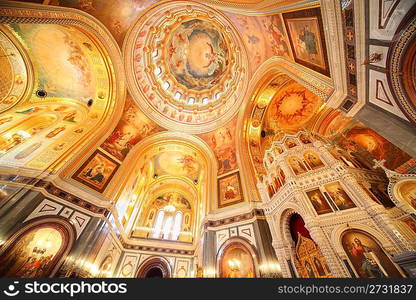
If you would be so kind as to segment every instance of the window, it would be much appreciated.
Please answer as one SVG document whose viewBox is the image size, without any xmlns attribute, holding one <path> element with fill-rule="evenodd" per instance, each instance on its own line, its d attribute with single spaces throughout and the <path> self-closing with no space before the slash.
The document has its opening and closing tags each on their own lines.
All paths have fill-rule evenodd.
<svg viewBox="0 0 416 300">
<path fill-rule="evenodd" d="M 165 209 L 161 209 L 158 213 L 153 229 L 152 238 L 161 239 L 174 240 L 178 240 L 181 231 L 182 223 L 182 212 L 179 211 L 173 214 L 171 212 L 165 213 Z"/>
<path fill-rule="evenodd" d="M 152 233 L 152 238 L 159 238 L 162 227 L 164 216 L 164 211 L 162 210 L 161 209 L 158 213 L 154 227 L 153 234 Z"/>
</svg>

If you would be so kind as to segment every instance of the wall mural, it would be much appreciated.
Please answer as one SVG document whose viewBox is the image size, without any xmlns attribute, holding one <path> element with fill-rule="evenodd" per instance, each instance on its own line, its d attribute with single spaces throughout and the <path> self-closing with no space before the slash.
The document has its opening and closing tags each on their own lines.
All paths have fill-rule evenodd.
<svg viewBox="0 0 416 300">
<path fill-rule="evenodd" d="M 93 64 L 100 61 L 95 58 L 99 55 L 96 48 L 92 45 L 90 40 L 84 34 L 77 30 L 68 26 L 52 24 L 14 24 L 9 26 L 11 26 L 15 34 L 22 38 L 25 44 L 30 50 L 31 59 L 34 64 L 37 71 L 39 83 L 38 88 L 47 91 L 48 96 L 57 97 L 63 97 L 75 99 L 83 101 L 94 97 L 99 87 L 97 77 Z M 99 67 L 104 71 L 105 67 L 103 63 L 98 63 Z"/>
<path fill-rule="evenodd" d="M 174 151 L 170 152 L 163 152 L 153 157 L 154 171 L 158 176 L 166 174 L 176 176 L 184 176 L 188 177 L 192 180 L 198 180 L 200 172 L 202 168 L 201 164 L 197 161 L 197 157 L 190 153 L 178 152 Z"/>
<path fill-rule="evenodd" d="M 328 193 L 339 210 L 343 210 L 355 207 L 357 206 L 354 203 L 342 187 L 340 183 L 338 182 L 337 182 L 325 185 L 325 188 Z"/>
<path fill-rule="evenodd" d="M 241 244 L 235 243 L 226 248 L 221 258 L 220 265 L 220 278 L 252 278 L 256 277 L 255 275 L 254 262 L 251 254 L 247 248 Z"/>
<path fill-rule="evenodd" d="M 230 174 L 218 179 L 218 207 L 221 208 L 242 202 L 244 201 L 239 172 L 235 172 L 237 173 Z"/>
<path fill-rule="evenodd" d="M 397 277 L 403 277 L 398 270 L 377 242 L 369 235 L 361 231 L 355 230 L 350 230 L 345 232 L 342 238 L 342 244 L 355 270 L 360 278 L 374 278 Z"/>
<path fill-rule="evenodd" d="M 277 132 L 282 129 L 287 130 L 297 130 L 304 126 L 313 118 L 320 107 L 323 103 L 322 99 L 298 83 L 296 82 L 292 82 L 278 91 L 269 105 L 263 123 L 264 132 Z"/>
<path fill-rule="evenodd" d="M 52 269 L 60 258 L 59 256 L 66 246 L 65 243 L 64 236 L 60 229 L 52 227 L 44 227 L 40 228 L 34 228 L 23 234 L 12 247 L 5 252 L 0 259 L 0 277 L 32 278 L 43 277 L 48 277 Z"/>
<path fill-rule="evenodd" d="M 253 72 L 262 63 L 272 56 L 281 56 L 288 59 L 292 59 L 291 51 L 287 37 L 286 30 L 279 14 L 263 17 L 248 16 L 226 13 L 226 14 L 238 28 L 249 53 L 251 59 Z"/>
<path fill-rule="evenodd" d="M 130 96 L 127 96 L 126 102 L 123 114 L 115 129 L 101 146 L 101 148 L 120 160 L 123 161 L 133 146 L 134 146 L 144 138 L 162 130 L 161 128 L 145 116 L 133 102 Z"/>
<path fill-rule="evenodd" d="M 311 9 L 303 10 L 283 14 L 284 21 L 288 32 L 289 40 L 293 50 L 295 61 L 307 67 L 322 73 L 323 74 L 329 76 L 329 67 L 325 43 L 325 39 L 320 8 L 315 8 Z"/>
<path fill-rule="evenodd" d="M 386 159 L 385 166 L 390 169 L 395 169 L 403 164 L 411 158 L 408 154 L 403 151 L 372 130 L 368 128 L 357 125 L 343 134 L 343 135 L 340 139 L 341 146 L 352 151 L 363 150 L 367 151 L 378 160 Z"/>
<path fill-rule="evenodd" d="M 81 183 L 93 189 L 98 192 L 103 192 L 111 180 L 117 170 L 120 164 L 118 163 L 100 150 L 96 150 L 92 156 L 86 160 L 82 166 L 73 174 L 72 178 Z"/>
<path fill-rule="evenodd" d="M 230 171 L 234 170 L 238 167 L 237 163 L 236 150 L 235 138 L 237 118 L 234 118 L 233 120 L 224 126 L 212 132 L 200 135 L 201 138 L 210 146 L 214 153 L 217 159 L 218 165 L 218 175 L 221 175 Z"/>
<path fill-rule="evenodd" d="M 315 209 L 318 215 L 319 215 L 332 212 L 332 210 L 330 206 L 322 193 L 319 189 L 315 189 L 307 192 L 306 193 L 311 203 Z"/>
<path fill-rule="evenodd" d="M 319 157 L 319 155 L 311 151 L 309 151 L 304 154 L 304 158 L 309 167 L 314 170 L 320 168 L 325 166 Z"/>
<path fill-rule="evenodd" d="M 49 4 L 58 5 L 80 9 L 92 15 L 102 22 L 109 30 L 113 35 L 119 44 L 122 45 L 124 37 L 128 29 L 131 24 L 145 8 L 158 1 L 155 0 L 115 0 L 111 1 L 93 0 L 51 0 Z"/>
</svg>

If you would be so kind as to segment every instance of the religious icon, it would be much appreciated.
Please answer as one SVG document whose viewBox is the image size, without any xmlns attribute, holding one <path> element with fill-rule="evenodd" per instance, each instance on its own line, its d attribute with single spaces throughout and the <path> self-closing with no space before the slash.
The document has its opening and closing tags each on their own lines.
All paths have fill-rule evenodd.
<svg viewBox="0 0 416 300">
<path fill-rule="evenodd" d="M 49 276 L 51 269 L 59 258 L 58 254 L 65 245 L 63 243 L 63 237 L 60 231 L 52 227 L 42 227 L 33 229 L 26 233 L 6 252 L 4 252 L 0 258 L 0 277 L 34 278 Z"/>
<path fill-rule="evenodd" d="M 295 175 L 299 175 L 307 172 L 308 171 L 302 160 L 296 157 L 290 157 L 289 159 L 289 163 Z"/>
<path fill-rule="evenodd" d="M 397 277 L 403 277 L 390 259 L 376 241 L 369 235 L 358 230 L 349 230 L 342 236 L 342 245 L 360 278 L 374 278 Z"/>
<path fill-rule="evenodd" d="M 332 212 L 332 210 L 325 198 L 324 196 L 319 189 L 317 189 L 310 191 L 306 192 L 307 195 L 310 201 L 318 214 L 319 215 L 327 213 Z"/>
<path fill-rule="evenodd" d="M 286 140 L 285 143 L 285 144 L 289 149 L 294 147 L 298 146 L 297 142 L 293 139 L 290 138 Z"/>
<path fill-rule="evenodd" d="M 239 173 L 237 172 L 218 179 L 218 187 L 219 197 L 218 201 L 219 201 L 218 205 L 220 208 L 223 207 L 238 203 L 243 201 L 243 198 Z"/>
<path fill-rule="evenodd" d="M 73 178 L 78 181 L 90 187 L 99 192 L 103 191 L 109 183 L 111 179 L 114 175 L 119 166 L 119 164 L 99 150 L 95 150 L 97 151 L 74 173 Z"/>
<path fill-rule="evenodd" d="M 325 276 L 325 272 L 320 260 L 316 257 L 314 259 L 314 264 L 315 268 L 318 272 L 319 276 Z"/>
<path fill-rule="evenodd" d="M 300 134 L 300 139 L 303 144 L 310 144 L 311 142 L 311 141 L 308 136 L 307 136 L 303 134 L 301 136 Z"/>
<path fill-rule="evenodd" d="M 343 210 L 355 207 L 357 206 L 354 203 L 342 187 L 339 182 L 329 184 L 325 185 L 325 188 L 334 202 L 338 208 L 339 210 Z"/>
<path fill-rule="evenodd" d="M 317 154 L 311 151 L 309 151 L 304 154 L 304 157 L 307 163 L 313 170 L 316 169 L 323 167 L 324 165 L 323 163 Z"/>
<path fill-rule="evenodd" d="M 293 12 L 283 13 L 283 17 L 285 22 L 288 33 L 289 41 L 293 49 L 295 61 L 308 67 L 329 76 L 328 60 L 325 43 L 325 37 L 323 31 L 323 27 L 320 8 L 313 8 L 311 9 L 301 10 Z"/>
</svg>

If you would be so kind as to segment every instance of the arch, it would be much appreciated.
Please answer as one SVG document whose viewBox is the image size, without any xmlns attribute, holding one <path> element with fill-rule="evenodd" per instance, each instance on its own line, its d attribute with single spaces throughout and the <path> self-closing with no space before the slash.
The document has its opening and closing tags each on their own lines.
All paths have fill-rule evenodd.
<svg viewBox="0 0 416 300">
<path fill-rule="evenodd" d="M 24 223 L 14 232 L 10 235 L 2 246 L 0 252 L 0 261 L 7 258 L 7 265 L 3 263 L 3 272 L 7 272 L 1 276 L 14 277 L 53 277 L 59 269 L 66 258 L 72 247 L 76 238 L 76 232 L 72 225 L 65 219 L 60 217 L 39 217 Z M 35 233 L 44 234 L 49 229 L 55 230 L 54 235 L 56 239 L 49 240 L 43 247 L 43 240 L 34 241 Z M 61 238 L 59 247 L 57 251 L 49 250 L 54 247 L 53 243 L 59 241 L 59 237 Z M 27 261 L 15 268 L 20 258 L 25 254 L 22 258 L 27 258 Z M 27 264 L 30 258 L 31 263 Z M 8 272 L 6 268 L 11 268 Z"/>
<path fill-rule="evenodd" d="M 47 158 L 43 151 L 32 160 L 35 160 L 26 166 L 31 170 L 31 176 L 46 170 L 58 173 L 65 177 L 65 172 L 61 173 L 65 165 L 78 160 L 83 151 L 100 142 L 116 125 L 114 121 L 120 118 L 125 98 L 126 88 L 120 49 L 111 34 L 103 25 L 90 15 L 79 10 L 67 8 L 15 2 L 1 2 L 0 23 L 5 24 L 11 23 L 28 28 L 40 27 L 44 28 L 67 28 L 64 30 L 72 30 L 89 41 L 83 46 L 86 54 L 92 49 L 99 54 L 104 70 L 108 76 L 105 83 L 106 88 L 104 92 L 98 89 L 92 90 L 92 101 L 85 99 L 78 99 L 81 105 L 89 106 L 89 127 L 86 122 L 81 130 L 74 135 L 73 131 L 66 133 L 65 138 L 72 141 L 63 145 L 50 145 L 49 148 L 56 148 L 56 150 L 51 149 Z M 35 105 L 41 102 L 32 92 L 31 102 Z M 64 96 L 55 100 L 63 101 L 71 99 Z M 40 74 L 34 74 L 34 79 L 38 80 Z M 35 73 L 39 68 L 33 67 Z M 49 35 L 41 35 L 45 38 Z M 28 52 L 29 56 L 34 55 Z M 32 64 L 35 61 L 31 58 Z"/>
<path fill-rule="evenodd" d="M 393 196 L 392 198 L 398 205 L 402 205 L 405 203 L 414 210 L 416 210 L 416 176 L 407 176 L 396 182 L 390 183 L 388 189 L 389 194 Z"/>
<path fill-rule="evenodd" d="M 383 245 L 386 250 L 390 252 L 397 252 L 396 248 L 390 239 L 375 229 L 367 225 L 363 224 L 351 223 L 353 224 L 343 224 L 336 227 L 332 230 L 331 237 L 332 244 L 333 244 L 337 253 L 341 257 L 345 259 L 346 255 L 342 245 L 341 239 L 344 232 L 348 230 L 360 230 L 367 233 L 376 239 L 379 245 Z"/>
<path fill-rule="evenodd" d="M 214 154 L 208 145 L 200 138 L 188 134 L 176 132 L 160 132 L 144 139 L 135 146 L 129 153 L 117 172 L 114 176 L 103 196 L 112 199 L 118 199 L 124 188 L 127 183 L 126 179 L 132 173 L 131 166 L 136 165 L 138 160 L 146 155 L 147 152 L 153 148 L 156 149 L 164 145 L 173 143 L 190 147 L 203 158 L 203 162 L 205 170 L 204 175 L 204 182 L 205 187 L 201 196 L 202 199 L 210 199 L 209 203 L 203 203 L 203 211 L 207 212 L 213 208 L 212 204 L 216 203 L 216 193 L 217 189 L 216 184 L 217 162 Z"/>
<path fill-rule="evenodd" d="M 290 229 L 290 219 L 293 214 L 299 214 L 306 223 L 307 218 L 303 217 L 306 215 L 303 209 L 302 209 L 294 203 L 290 203 L 285 205 L 277 212 L 273 218 L 274 222 L 277 226 L 274 226 L 278 229 L 277 232 L 277 239 L 282 240 L 289 242 L 294 247 L 295 243 L 292 239 Z"/>
<path fill-rule="evenodd" d="M 247 254 L 246 255 L 245 258 L 250 260 L 250 268 L 248 268 L 248 272 L 244 275 L 249 278 L 252 277 L 259 277 L 260 275 L 258 268 L 259 264 L 257 252 L 254 245 L 252 245 L 249 241 L 244 238 L 240 237 L 234 237 L 227 240 L 222 244 L 217 253 L 216 260 L 217 273 L 217 277 L 223 278 L 230 276 L 225 276 L 224 264 L 224 260 L 228 252 L 235 249 L 239 249 Z"/>
<path fill-rule="evenodd" d="M 416 104 L 415 100 L 416 92 L 416 87 L 414 82 L 415 72 L 415 67 L 414 63 L 416 56 L 416 28 L 415 30 L 416 21 L 415 14 L 416 10 L 416 6 L 414 5 L 403 18 L 401 22 L 398 26 L 394 36 L 392 40 L 393 44 L 389 49 L 387 56 L 387 64 L 386 69 L 389 71 L 387 76 L 388 84 L 392 92 L 394 98 L 400 109 L 403 113 L 413 125 L 416 124 Z"/>
<path fill-rule="evenodd" d="M 171 267 L 169 263 L 164 257 L 157 256 L 153 256 L 147 259 L 139 266 L 135 276 L 137 278 L 145 278 L 149 271 L 153 269 L 159 269 L 161 272 L 163 278 L 171 278 L 172 274 L 171 269 Z"/>
<path fill-rule="evenodd" d="M 242 128 L 236 137 L 238 163 L 243 171 L 242 173 L 245 191 L 246 195 L 253 199 L 258 199 L 259 195 L 256 186 L 258 182 L 256 174 L 256 161 L 261 168 L 264 168 L 262 161 L 262 153 L 256 156 L 252 154 L 252 147 L 257 147 L 256 142 L 250 138 L 253 127 L 249 121 L 258 101 L 259 96 L 267 85 L 277 78 L 286 78 L 294 81 L 302 85 L 321 98 L 324 102 L 328 102 L 331 95 L 334 95 L 332 83 L 325 77 L 304 67 L 294 63 L 281 57 L 273 57 L 264 62 L 257 70 L 251 79 L 244 104 L 238 117 L 237 128 Z"/>
<path fill-rule="evenodd" d="M 0 24 L 0 44 L 4 45 L 14 54 L 14 58 L 17 62 L 13 63 L 9 60 L 11 73 L 17 74 L 16 80 L 11 80 L 9 88 L 7 91 L 0 91 L 0 113 L 8 111 L 13 107 L 27 100 L 32 92 L 34 79 L 33 66 L 30 60 L 28 53 L 20 43 L 4 26 Z M 0 45 L 0 50 L 2 52 L 7 49 L 2 50 Z M 4 74 L 3 76 L 8 76 Z M 10 77 L 12 74 L 9 74 Z"/>
</svg>

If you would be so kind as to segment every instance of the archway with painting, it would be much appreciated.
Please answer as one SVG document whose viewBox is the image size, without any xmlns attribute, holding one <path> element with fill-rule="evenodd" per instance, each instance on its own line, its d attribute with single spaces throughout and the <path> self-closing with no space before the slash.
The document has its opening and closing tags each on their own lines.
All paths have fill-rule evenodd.
<svg viewBox="0 0 416 300">
<path fill-rule="evenodd" d="M 0 277 L 30 278 L 51 277 L 56 273 L 72 247 L 75 236 L 73 228 L 67 221 L 56 218 L 57 219 L 39 219 L 30 223 L 11 235 L 0 251 Z"/>
<path fill-rule="evenodd" d="M 170 278 L 171 276 L 171 272 L 169 264 L 164 258 L 160 257 L 155 257 L 147 259 L 144 263 L 143 261 L 142 265 L 139 268 L 136 277 L 139 278 Z"/>
<path fill-rule="evenodd" d="M 233 239 L 225 243 L 220 250 L 218 256 L 217 260 L 218 270 L 218 276 L 221 278 L 253 278 L 257 277 L 255 266 L 258 264 L 255 264 L 255 252 L 250 244 L 245 241 L 241 239 Z"/>
<path fill-rule="evenodd" d="M 404 277 L 392 261 L 389 256 L 376 240 L 372 236 L 365 232 L 360 230 L 348 230 L 343 233 L 341 239 L 343 248 L 347 255 L 353 268 L 358 276 L 361 278 L 369 278 Z"/>
<path fill-rule="evenodd" d="M 295 251 L 295 259 L 294 263 L 298 271 L 299 276 L 303 278 L 324 278 L 333 277 L 326 262 L 325 258 L 322 254 L 318 246 L 312 239 L 307 228 L 306 230 L 303 218 L 298 214 L 293 214 L 290 219 L 289 223 L 291 236 L 294 241 L 296 246 Z"/>
</svg>

